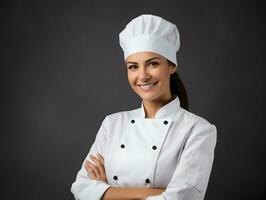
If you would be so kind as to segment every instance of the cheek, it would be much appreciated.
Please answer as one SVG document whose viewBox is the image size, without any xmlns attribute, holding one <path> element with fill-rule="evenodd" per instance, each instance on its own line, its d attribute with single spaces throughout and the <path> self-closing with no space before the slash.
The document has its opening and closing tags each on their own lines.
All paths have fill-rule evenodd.
<svg viewBox="0 0 266 200">
<path fill-rule="evenodd" d="M 158 79 L 161 80 L 165 79 L 165 77 L 167 74 L 165 70 L 159 69 L 154 71 L 153 71 L 152 75 L 153 77 Z"/>
<path fill-rule="evenodd" d="M 161 73 L 158 78 L 159 78 L 162 85 L 168 85 L 170 81 L 170 75 L 167 73 Z"/>
<path fill-rule="evenodd" d="M 131 85 L 134 84 L 135 78 L 133 74 L 129 72 L 127 74 L 128 81 Z"/>
</svg>

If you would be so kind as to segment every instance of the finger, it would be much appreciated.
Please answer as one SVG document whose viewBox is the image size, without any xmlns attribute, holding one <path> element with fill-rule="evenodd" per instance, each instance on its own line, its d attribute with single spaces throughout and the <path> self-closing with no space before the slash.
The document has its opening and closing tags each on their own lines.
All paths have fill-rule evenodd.
<svg viewBox="0 0 266 200">
<path fill-rule="evenodd" d="M 99 153 L 97 153 L 97 156 L 100 161 L 102 165 L 101 164 L 100 170 L 102 174 L 102 178 L 103 176 L 106 180 L 105 168 L 104 163 L 104 157 Z"/>
<path fill-rule="evenodd" d="M 90 167 L 88 162 L 90 161 L 86 160 L 84 164 L 85 169 L 90 173 L 92 172 L 92 169 Z"/>
<path fill-rule="evenodd" d="M 87 169 L 87 171 L 91 176 L 92 178 L 96 178 L 96 175 L 93 169 L 91 168 L 88 160 L 86 160 L 85 165 L 84 164 L 86 171 Z"/>
<path fill-rule="evenodd" d="M 101 177 L 100 176 L 100 171 L 98 167 L 94 164 L 92 162 L 88 161 L 88 166 L 89 164 L 90 168 L 92 168 L 94 172 L 95 173 L 97 178 Z"/>
<path fill-rule="evenodd" d="M 105 171 L 104 166 L 100 159 L 99 159 L 96 157 L 91 155 L 90 157 L 96 164 L 96 165 L 98 168 L 101 174 L 101 175 L 105 175 Z"/>
<path fill-rule="evenodd" d="M 100 166 L 101 168 L 103 164 L 100 159 L 99 160 L 96 156 L 90 155 L 91 160 L 96 163 L 95 164 L 95 165 L 100 168 Z"/>
<path fill-rule="evenodd" d="M 98 152 L 97 156 L 103 165 L 104 165 L 104 157 L 99 153 Z"/>
<path fill-rule="evenodd" d="M 91 170 L 92 170 L 95 175 L 96 178 L 100 177 L 100 172 L 97 166 L 96 166 L 91 162 L 89 162 L 88 165 Z"/>
<path fill-rule="evenodd" d="M 90 155 L 90 159 L 95 163 L 93 164 L 97 166 L 101 165 L 101 163 L 98 159 L 98 158 L 92 155 Z"/>
</svg>

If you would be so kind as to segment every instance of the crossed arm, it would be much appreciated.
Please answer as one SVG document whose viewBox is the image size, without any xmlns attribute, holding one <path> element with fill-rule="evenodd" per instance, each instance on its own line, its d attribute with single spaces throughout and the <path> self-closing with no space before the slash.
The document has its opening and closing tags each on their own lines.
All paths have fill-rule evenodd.
<svg viewBox="0 0 266 200">
<path fill-rule="evenodd" d="M 149 196 L 158 195 L 165 191 L 165 189 L 163 188 L 123 188 L 111 187 L 107 189 L 102 198 L 104 200 L 143 200 L 147 198 Z M 104 159 L 102 155 L 98 153 L 97 156 L 90 155 L 90 159 L 95 163 L 93 163 L 87 159 L 85 163 L 85 168 L 90 175 L 92 180 L 99 180 L 107 183 L 107 179 L 104 166 Z"/>
</svg>

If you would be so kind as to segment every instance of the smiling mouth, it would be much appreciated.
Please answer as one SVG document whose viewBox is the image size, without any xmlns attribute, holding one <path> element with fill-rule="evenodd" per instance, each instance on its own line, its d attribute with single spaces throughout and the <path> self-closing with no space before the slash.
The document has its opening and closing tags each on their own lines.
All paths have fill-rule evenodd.
<svg viewBox="0 0 266 200">
<path fill-rule="evenodd" d="M 155 83 L 141 84 L 137 85 L 143 90 L 146 91 L 152 89 L 150 88 L 154 88 L 152 87 L 158 83 L 159 82 L 153 82 Z"/>
</svg>

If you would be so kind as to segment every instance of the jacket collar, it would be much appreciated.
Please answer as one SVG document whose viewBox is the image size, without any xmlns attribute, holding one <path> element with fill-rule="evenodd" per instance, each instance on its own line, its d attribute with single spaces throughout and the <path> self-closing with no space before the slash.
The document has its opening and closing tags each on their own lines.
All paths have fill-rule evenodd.
<svg viewBox="0 0 266 200">
<path fill-rule="evenodd" d="M 156 113 L 155 118 L 171 118 L 172 114 L 176 113 L 179 110 L 180 106 L 180 101 L 178 96 L 176 96 L 175 99 L 174 99 L 160 108 Z M 140 111 L 140 116 L 141 118 L 145 118 L 145 111 L 143 101 L 142 99 Z"/>
</svg>

